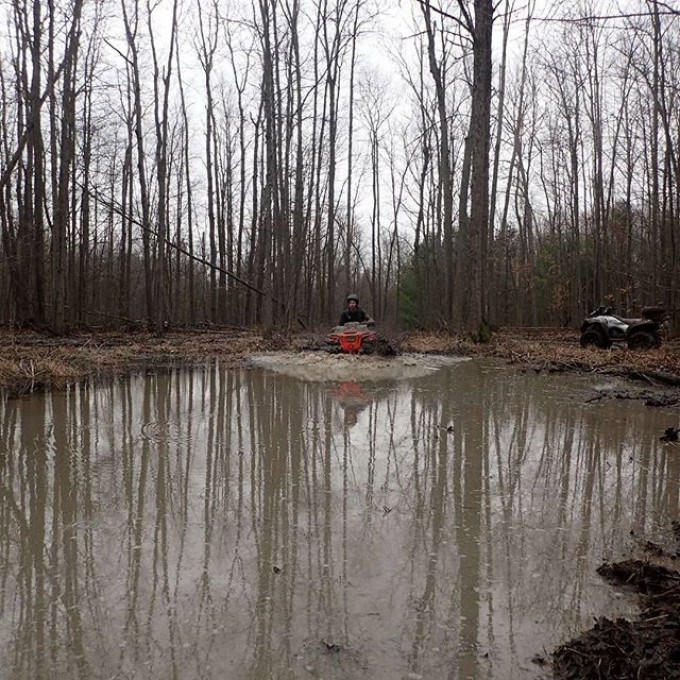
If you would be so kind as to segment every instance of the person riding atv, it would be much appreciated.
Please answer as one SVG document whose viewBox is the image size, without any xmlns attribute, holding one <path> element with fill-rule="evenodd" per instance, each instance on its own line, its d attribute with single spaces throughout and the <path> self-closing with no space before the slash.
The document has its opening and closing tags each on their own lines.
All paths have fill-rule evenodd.
<svg viewBox="0 0 680 680">
<path fill-rule="evenodd" d="M 374 320 L 362 309 L 359 306 L 359 298 L 356 294 L 352 293 L 346 297 L 347 307 L 343 312 L 340 318 L 339 325 L 341 326 L 351 322 L 360 323 L 364 323 L 370 325 L 374 324 Z"/>
<path fill-rule="evenodd" d="M 374 328 L 375 322 L 365 311 L 359 307 L 359 299 L 356 294 L 352 293 L 346 297 L 347 307 L 343 312 L 337 326 L 333 328 L 326 338 L 326 348 L 329 352 L 352 354 L 370 354 L 374 351 L 377 338 Z"/>
</svg>

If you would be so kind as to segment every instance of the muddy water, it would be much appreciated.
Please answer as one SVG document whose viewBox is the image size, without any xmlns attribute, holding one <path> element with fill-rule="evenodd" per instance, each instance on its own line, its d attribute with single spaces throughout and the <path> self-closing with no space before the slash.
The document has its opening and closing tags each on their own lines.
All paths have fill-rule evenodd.
<svg viewBox="0 0 680 680">
<path fill-rule="evenodd" d="M 111 385 L 0 403 L 0 677 L 15 680 L 40 678 L 277 679 L 543 678 L 547 672 L 533 661 L 593 622 L 592 616 L 634 612 L 632 599 L 605 586 L 594 572 L 603 559 L 625 556 L 632 545 L 629 532 L 654 537 L 677 515 L 680 450 L 658 441 L 659 434 L 678 419 L 674 412 L 647 409 L 637 401 L 587 401 L 594 390 L 613 386 L 583 378 L 522 374 L 495 363 L 468 361 L 402 380 L 308 381 L 263 368 L 224 371 L 217 366 L 125 379 Z"/>
</svg>

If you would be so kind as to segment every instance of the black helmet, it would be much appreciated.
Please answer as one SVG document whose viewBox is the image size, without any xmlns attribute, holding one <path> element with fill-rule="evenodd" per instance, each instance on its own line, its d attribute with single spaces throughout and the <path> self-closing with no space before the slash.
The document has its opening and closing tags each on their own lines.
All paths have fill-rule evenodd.
<svg viewBox="0 0 680 680">
<path fill-rule="evenodd" d="M 355 293 L 351 293 L 347 295 L 346 301 L 348 302 L 353 300 L 358 303 L 359 303 L 359 297 Z"/>
</svg>

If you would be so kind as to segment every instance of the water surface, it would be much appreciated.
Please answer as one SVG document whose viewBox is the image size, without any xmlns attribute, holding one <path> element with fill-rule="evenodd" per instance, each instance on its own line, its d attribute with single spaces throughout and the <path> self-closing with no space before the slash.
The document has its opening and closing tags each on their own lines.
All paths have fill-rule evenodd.
<svg viewBox="0 0 680 680">
<path fill-rule="evenodd" d="M 547 673 L 534 660 L 592 624 L 593 616 L 634 613 L 633 599 L 605 585 L 594 571 L 603 560 L 626 557 L 632 537 L 658 535 L 677 517 L 680 450 L 657 439 L 677 418 L 673 411 L 647 409 L 638 401 L 587 401 L 594 388 L 607 388 L 589 378 L 524 374 L 494 362 L 468 360 L 415 379 L 311 382 L 261 368 L 223 369 L 218 365 L 122 379 L 107 386 L 40 395 L 0 405 L 0 678 L 293 679 L 539 678 Z"/>
</svg>

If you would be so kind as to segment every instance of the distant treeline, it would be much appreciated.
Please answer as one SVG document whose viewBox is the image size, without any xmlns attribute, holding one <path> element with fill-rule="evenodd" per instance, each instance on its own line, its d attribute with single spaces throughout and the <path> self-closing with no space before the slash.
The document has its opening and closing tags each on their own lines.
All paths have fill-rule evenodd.
<svg viewBox="0 0 680 680">
<path fill-rule="evenodd" d="M 575 325 L 597 304 L 614 304 L 628 314 L 649 303 L 680 309 L 680 15 L 662 2 L 633 3 L 630 15 L 622 14 L 620 2 L 559 2 L 534 16 L 534 2 L 478 0 L 422 1 L 400 8 L 385 0 L 261 0 L 255 3 L 184 0 L 47 3 L 31 0 L 4 4 L 5 42 L 0 57 L 1 137 L 0 230 L 0 321 L 63 333 L 74 327 L 144 323 L 160 332 L 169 324 L 324 325 L 336 319 L 347 291 L 357 292 L 374 317 L 388 326 L 477 329 L 483 320 L 493 325 Z"/>
</svg>

